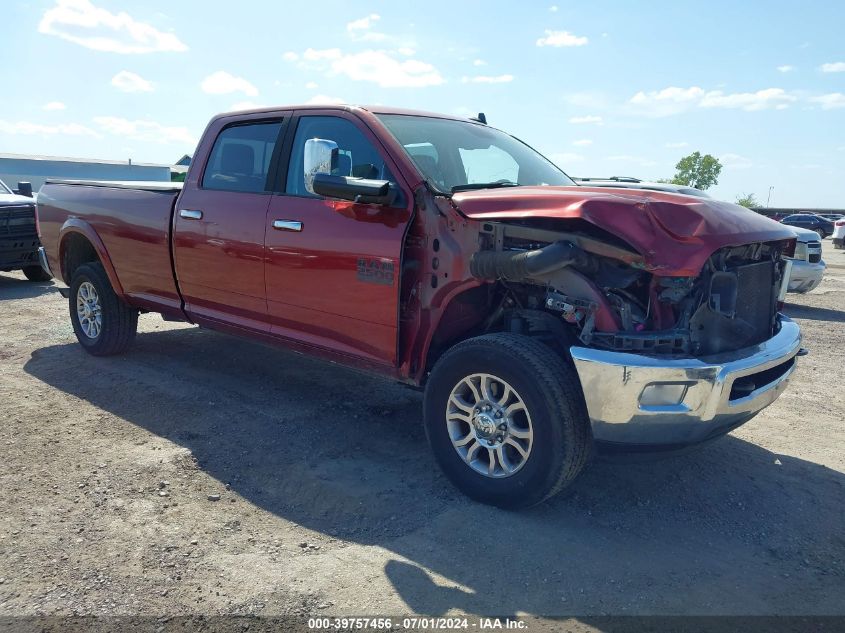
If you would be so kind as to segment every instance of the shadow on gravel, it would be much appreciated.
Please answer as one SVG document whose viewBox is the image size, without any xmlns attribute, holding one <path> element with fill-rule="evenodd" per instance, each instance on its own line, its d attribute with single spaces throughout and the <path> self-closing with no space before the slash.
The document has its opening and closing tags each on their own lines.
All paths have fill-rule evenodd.
<svg viewBox="0 0 845 633">
<path fill-rule="evenodd" d="M 727 614 L 842 614 L 845 591 L 845 476 L 824 466 L 768 451 L 731 435 L 692 454 L 652 463 L 594 463 L 566 494 L 527 512 L 509 513 L 470 502 L 450 488 L 430 456 L 420 423 L 421 399 L 417 392 L 305 358 L 211 332 L 190 329 L 140 335 L 131 354 L 120 358 L 94 359 L 73 343 L 36 350 L 24 369 L 44 382 L 191 450 L 199 467 L 253 504 L 312 530 L 361 544 L 379 546 L 392 554 L 383 571 L 403 601 L 415 612 L 433 615 L 457 609 L 475 613 L 559 615 L 576 614 L 722 613 Z"/>
<path fill-rule="evenodd" d="M 9 276 L 0 272 L 0 301 L 33 298 L 52 292 L 56 292 L 56 286 L 52 281 L 42 282 L 32 282 L 28 280 Z"/>
<path fill-rule="evenodd" d="M 845 322 L 845 311 L 795 304 L 791 304 L 787 303 L 784 308 L 785 314 L 791 318 L 798 318 L 834 322 Z"/>
</svg>

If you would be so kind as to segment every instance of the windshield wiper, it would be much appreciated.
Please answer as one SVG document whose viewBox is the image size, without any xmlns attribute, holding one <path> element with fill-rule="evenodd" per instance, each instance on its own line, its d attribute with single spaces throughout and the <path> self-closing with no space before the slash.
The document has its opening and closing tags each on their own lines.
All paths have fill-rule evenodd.
<svg viewBox="0 0 845 633">
<path fill-rule="evenodd" d="M 482 189 L 487 189 L 509 187 L 515 187 L 520 186 L 518 183 L 507 180 L 500 180 L 495 182 L 483 183 L 476 183 L 456 185 L 451 188 L 451 192 L 454 193 L 471 190 Z"/>
</svg>

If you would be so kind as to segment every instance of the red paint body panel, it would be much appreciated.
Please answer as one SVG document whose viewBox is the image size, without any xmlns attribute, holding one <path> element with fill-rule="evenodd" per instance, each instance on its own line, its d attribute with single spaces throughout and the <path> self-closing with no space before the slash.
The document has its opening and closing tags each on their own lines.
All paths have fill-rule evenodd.
<svg viewBox="0 0 845 633">
<path fill-rule="evenodd" d="M 500 220 L 520 218 L 536 218 L 583 219 L 625 240 L 644 256 L 647 267 L 656 273 L 665 276 L 697 276 L 707 259 L 714 251 L 727 246 L 761 241 L 792 240 L 795 236 L 782 225 L 752 211 L 734 204 L 710 199 L 668 193 L 574 186 L 570 187 L 526 187 L 472 191 L 453 195 L 453 201 L 462 213 L 475 220 Z"/>
<path fill-rule="evenodd" d="M 176 191 L 155 191 L 95 186 L 66 185 L 46 183 L 39 192 L 37 202 L 43 242 L 53 272 L 65 278 L 63 251 L 66 238 L 73 233 L 83 234 L 95 248 L 117 293 L 129 303 L 140 308 L 181 312 L 181 302 L 174 279 L 170 259 L 169 224 Z"/>
</svg>

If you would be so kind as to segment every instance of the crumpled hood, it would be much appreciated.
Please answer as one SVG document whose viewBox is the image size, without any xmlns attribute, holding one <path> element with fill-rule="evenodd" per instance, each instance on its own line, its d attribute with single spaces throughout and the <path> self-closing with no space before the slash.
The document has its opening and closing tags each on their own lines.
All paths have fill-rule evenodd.
<svg viewBox="0 0 845 633">
<path fill-rule="evenodd" d="M 626 241 L 643 256 L 647 269 L 664 276 L 697 276 L 710 255 L 720 248 L 758 242 L 796 239 L 794 234 L 788 227 L 738 205 L 705 198 L 653 191 L 575 186 L 569 187 L 551 187 L 544 186 L 478 190 L 456 193 L 451 200 L 461 213 L 472 219 L 505 221 L 511 219 L 538 218 L 583 219 Z"/>
</svg>

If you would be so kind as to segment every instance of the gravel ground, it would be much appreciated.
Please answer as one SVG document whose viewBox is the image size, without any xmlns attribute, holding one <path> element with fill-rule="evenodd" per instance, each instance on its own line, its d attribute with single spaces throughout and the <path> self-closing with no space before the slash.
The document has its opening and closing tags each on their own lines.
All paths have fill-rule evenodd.
<svg viewBox="0 0 845 633">
<path fill-rule="evenodd" d="M 801 323 L 808 349 L 787 392 L 771 407 L 732 434 L 694 453 L 655 462 L 595 462 L 568 493 L 530 511 L 510 513 L 475 504 L 454 491 L 438 471 L 425 443 L 418 392 L 243 340 L 142 315 L 138 340 L 129 355 L 105 359 L 91 358 L 75 343 L 64 302 L 51 285 L 27 283 L 18 272 L 0 275 L 0 616 L 93 614 L 132 615 L 247 614 L 277 615 L 472 614 L 528 615 L 675 614 L 845 614 L 845 440 L 843 390 L 845 350 L 845 251 L 832 251 L 827 240 L 828 274 L 821 287 L 806 296 L 791 295 L 787 311 Z"/>
</svg>

